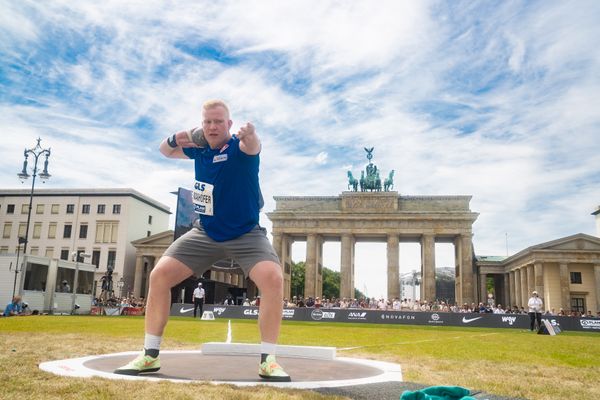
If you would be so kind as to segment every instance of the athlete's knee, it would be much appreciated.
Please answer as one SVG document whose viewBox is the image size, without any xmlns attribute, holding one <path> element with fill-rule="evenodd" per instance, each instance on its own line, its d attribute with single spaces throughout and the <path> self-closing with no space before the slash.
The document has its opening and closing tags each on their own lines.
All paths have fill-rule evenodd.
<svg viewBox="0 0 600 400">
<path fill-rule="evenodd" d="M 252 271 L 251 276 L 261 291 L 262 290 L 277 290 L 283 288 L 283 275 L 280 267 L 277 263 L 271 262 L 266 263 L 260 263 L 256 266 L 254 271 Z"/>
</svg>

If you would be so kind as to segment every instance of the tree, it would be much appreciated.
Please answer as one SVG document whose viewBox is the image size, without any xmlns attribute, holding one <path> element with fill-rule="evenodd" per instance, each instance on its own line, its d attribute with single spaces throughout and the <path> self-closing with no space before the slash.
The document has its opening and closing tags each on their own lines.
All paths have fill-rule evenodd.
<svg viewBox="0 0 600 400">
<path fill-rule="evenodd" d="M 340 294 L 341 273 L 327 268 L 323 268 L 323 297 L 328 299 L 333 298 L 338 298 Z M 291 292 L 292 296 L 304 296 L 305 274 L 305 262 L 302 261 L 297 263 L 292 262 L 291 273 Z M 364 297 L 364 294 L 355 288 L 354 290 L 355 298 L 359 298 Z"/>
</svg>

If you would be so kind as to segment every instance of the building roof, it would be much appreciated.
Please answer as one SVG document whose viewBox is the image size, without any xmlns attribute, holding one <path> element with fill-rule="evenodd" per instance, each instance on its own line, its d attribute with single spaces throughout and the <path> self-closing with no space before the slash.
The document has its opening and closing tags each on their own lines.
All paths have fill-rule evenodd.
<svg viewBox="0 0 600 400">
<path fill-rule="evenodd" d="M 485 262 L 500 262 L 504 261 L 507 257 L 503 256 L 476 256 L 476 260 L 478 261 Z"/>
<path fill-rule="evenodd" d="M 36 189 L 34 193 L 34 197 L 68 196 L 104 197 L 102 196 L 130 196 L 157 209 L 171 215 L 169 207 L 131 188 L 104 188 L 82 189 L 72 188 L 64 189 Z M 0 197 L 8 197 L 12 196 L 17 197 L 30 195 L 30 189 L 0 189 Z"/>
</svg>

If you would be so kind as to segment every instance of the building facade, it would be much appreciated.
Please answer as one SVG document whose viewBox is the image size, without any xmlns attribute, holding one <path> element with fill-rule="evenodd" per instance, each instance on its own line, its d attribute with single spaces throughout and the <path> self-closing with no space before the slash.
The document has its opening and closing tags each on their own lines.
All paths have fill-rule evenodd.
<svg viewBox="0 0 600 400">
<path fill-rule="evenodd" d="M 545 309 L 558 312 L 562 309 L 568 313 L 572 311 L 585 312 L 590 311 L 594 314 L 600 310 L 600 238 L 581 233 L 529 247 L 507 258 L 477 256 L 479 299 L 486 299 L 490 286 L 496 303 L 508 306 L 527 307 L 528 300 L 535 289 L 543 300 Z"/>
<path fill-rule="evenodd" d="M 96 283 L 95 290 L 100 290 L 98 284 L 109 268 L 113 268 L 113 282 L 123 281 L 121 291 L 125 294 L 133 291 L 136 257 L 132 241 L 168 230 L 170 211 L 168 207 L 132 189 L 122 189 L 38 189 L 34 192 L 29 227 L 27 253 L 32 256 L 36 255 L 70 261 L 84 261 L 96 266 L 95 279 Z M 0 254 L 17 254 L 19 236 L 25 238 L 30 198 L 30 191 L 26 189 L 0 189 L 0 228 L 2 232 L 0 239 Z M 21 244 L 20 251 L 24 250 Z"/>
</svg>

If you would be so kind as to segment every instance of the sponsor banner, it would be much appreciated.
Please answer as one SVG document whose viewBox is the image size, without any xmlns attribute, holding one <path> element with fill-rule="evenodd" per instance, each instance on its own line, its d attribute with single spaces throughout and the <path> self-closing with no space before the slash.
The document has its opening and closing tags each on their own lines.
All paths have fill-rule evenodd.
<svg viewBox="0 0 600 400">
<path fill-rule="evenodd" d="M 122 310 L 121 315 L 137 316 L 141 316 L 144 315 L 144 308 L 142 307 L 124 307 Z"/>
<path fill-rule="evenodd" d="M 290 308 L 285 308 L 283 312 L 283 320 L 322 322 L 370 323 L 383 324 L 425 325 L 434 326 L 468 326 L 490 328 L 504 328 L 529 329 L 530 323 L 529 315 L 523 314 L 493 314 L 425 312 L 386 311 L 358 309 L 291 308 Z M 546 319 L 553 325 L 558 327 L 562 330 L 600 332 L 600 319 L 593 319 L 551 316 L 541 318 Z M 204 305 L 204 311 L 213 311 L 215 318 L 236 319 L 258 319 L 259 307 L 230 306 L 220 305 Z M 183 304 L 172 304 L 171 315 L 193 315 L 193 305 Z M 187 314 L 182 313 L 183 309 Z"/>
<path fill-rule="evenodd" d="M 110 316 L 116 316 L 120 315 L 121 308 L 119 307 L 104 307 L 104 309 L 105 315 Z"/>
<path fill-rule="evenodd" d="M 101 315 L 103 314 L 103 310 L 102 307 L 96 306 L 92 306 L 90 310 L 90 315 Z"/>
</svg>

